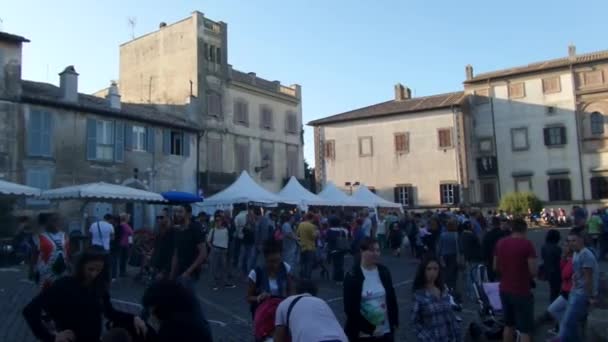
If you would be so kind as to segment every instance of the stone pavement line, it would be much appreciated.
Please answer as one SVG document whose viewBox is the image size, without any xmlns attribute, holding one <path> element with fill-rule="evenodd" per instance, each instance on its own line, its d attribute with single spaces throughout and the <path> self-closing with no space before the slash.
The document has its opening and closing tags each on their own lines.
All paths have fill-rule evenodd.
<svg viewBox="0 0 608 342">
<path fill-rule="evenodd" d="M 409 284 L 413 282 L 413 280 L 407 280 L 403 281 L 393 284 L 393 287 L 396 288 Z M 332 298 L 325 301 L 328 303 L 332 303 L 335 302 L 340 301 L 344 298 L 342 297 L 334 297 L 336 298 Z"/>
</svg>

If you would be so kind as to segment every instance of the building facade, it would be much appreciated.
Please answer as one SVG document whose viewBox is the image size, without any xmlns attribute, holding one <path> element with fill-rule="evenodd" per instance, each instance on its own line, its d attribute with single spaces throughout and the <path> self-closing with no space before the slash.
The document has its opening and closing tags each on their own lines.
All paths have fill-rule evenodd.
<svg viewBox="0 0 608 342">
<path fill-rule="evenodd" d="M 153 105 L 137 104 L 122 101 L 116 85 L 112 84 L 108 89 L 107 96 L 102 98 L 78 92 L 78 74 L 72 65 L 59 74 L 59 86 L 21 79 L 21 49 L 25 39 L 0 33 L 0 67 L 3 72 L 0 81 L 0 117 L 3 140 L 0 146 L 0 172 L 5 179 L 43 189 L 47 189 L 102 181 L 157 192 L 172 190 L 196 192 L 196 137 L 200 129 L 195 122 L 185 119 L 177 107 L 170 114 Z M 134 227 L 138 228 L 152 224 L 156 210 L 150 206 L 139 204 L 128 204 L 117 209 L 108 204 L 94 203 L 87 208 L 88 214 L 98 217 L 109 211 L 126 210 L 132 214 Z M 25 209 L 43 210 L 58 209 L 77 228 L 80 224 L 82 204 L 72 201 L 53 203 L 37 200 L 28 200 L 22 204 Z M 187 107 L 182 106 L 181 111 L 187 111 Z"/>
<path fill-rule="evenodd" d="M 464 94 L 459 92 L 416 98 L 412 98 L 408 88 L 398 83 L 395 87 L 395 99 L 389 101 L 310 122 L 315 131 L 316 178 L 321 187 L 330 180 L 349 194 L 357 184 L 364 184 L 384 198 L 400 203 L 408 208 L 427 208 L 456 206 L 461 203 L 462 193 L 467 191 L 467 172 L 464 145 L 462 103 Z"/>
<path fill-rule="evenodd" d="M 208 19 L 201 12 L 195 12 L 189 17 L 169 25 L 161 23 L 158 30 L 120 45 L 120 91 L 125 100 L 140 103 L 149 103 L 167 106 L 190 104 L 192 109 L 187 116 L 201 125 L 202 130 L 198 137 L 199 164 L 198 182 L 207 195 L 217 192 L 231 183 L 245 169 L 258 181 L 271 191 L 279 191 L 290 176 L 304 177 L 301 92 L 300 85 L 284 86 L 278 81 L 269 81 L 259 77 L 254 73 L 247 73 L 236 70 L 228 63 L 227 24 Z"/>
</svg>

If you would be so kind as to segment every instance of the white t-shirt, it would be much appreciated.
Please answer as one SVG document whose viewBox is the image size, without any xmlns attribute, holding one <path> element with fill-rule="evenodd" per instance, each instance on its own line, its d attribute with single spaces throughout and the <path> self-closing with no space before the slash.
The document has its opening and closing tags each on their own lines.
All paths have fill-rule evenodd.
<svg viewBox="0 0 608 342">
<path fill-rule="evenodd" d="M 212 229 L 210 233 L 209 231 L 208 237 L 208 241 L 213 247 L 227 249 L 229 244 L 229 233 L 228 229 L 223 228 L 221 229 Z"/>
<path fill-rule="evenodd" d="M 362 267 L 361 269 L 364 276 L 361 298 L 361 313 L 367 321 L 376 326 L 376 330 L 374 332 L 374 336 L 382 336 L 390 332 L 390 326 L 388 316 L 386 301 L 386 291 L 382 284 L 377 267 L 375 270 L 367 270 Z M 362 333 L 360 336 L 370 336 Z"/>
<path fill-rule="evenodd" d="M 349 342 L 343 331 L 333 312 L 326 302 L 319 298 L 311 296 L 310 294 L 304 294 L 289 297 L 282 301 L 277 308 L 275 316 L 275 326 L 285 326 L 289 325 L 289 329 L 292 342 L 331 341 Z M 305 296 L 297 301 L 292 308 L 288 325 L 287 318 L 290 304 L 299 296 Z"/>
<path fill-rule="evenodd" d="M 377 232 L 376 232 L 379 236 L 380 234 L 384 235 L 386 231 L 385 222 L 387 221 L 383 220 L 380 220 L 378 223 Z"/>
<path fill-rule="evenodd" d="M 89 231 L 92 235 L 92 239 L 91 244 L 96 245 L 103 246 L 106 251 L 110 251 L 110 245 L 111 235 L 114 234 L 114 227 L 109 223 L 105 221 L 98 221 L 93 223 L 90 227 Z"/>
<path fill-rule="evenodd" d="M 270 295 L 274 296 L 278 296 L 282 294 L 279 293 L 279 287 L 276 278 L 272 278 L 268 278 L 269 281 Z M 255 269 L 252 269 L 247 277 L 255 283 L 257 278 L 257 275 Z M 283 261 L 284 267 L 285 265 L 286 273 L 289 275 L 291 271 L 291 266 Z"/>
</svg>

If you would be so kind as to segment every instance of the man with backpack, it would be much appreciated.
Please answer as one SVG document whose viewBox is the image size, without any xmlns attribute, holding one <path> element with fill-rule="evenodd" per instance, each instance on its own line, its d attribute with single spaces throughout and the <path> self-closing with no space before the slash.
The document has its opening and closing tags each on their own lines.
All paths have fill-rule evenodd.
<svg viewBox="0 0 608 342">
<path fill-rule="evenodd" d="M 297 295 L 291 296 L 282 301 L 277 308 L 275 316 L 275 323 L 274 342 L 307 342 L 311 341 L 328 342 L 348 342 L 343 330 L 330 307 L 325 301 L 317 297 L 317 287 L 311 280 L 300 280 L 296 287 Z"/>
<path fill-rule="evenodd" d="M 58 279 L 68 274 L 69 256 L 69 241 L 67 236 L 61 229 L 61 217 L 57 214 L 51 214 L 48 218 L 43 232 L 34 236 L 33 241 L 36 247 L 36 255 L 34 256 L 36 261 L 36 268 L 42 290 L 49 288 L 52 283 Z"/>
</svg>

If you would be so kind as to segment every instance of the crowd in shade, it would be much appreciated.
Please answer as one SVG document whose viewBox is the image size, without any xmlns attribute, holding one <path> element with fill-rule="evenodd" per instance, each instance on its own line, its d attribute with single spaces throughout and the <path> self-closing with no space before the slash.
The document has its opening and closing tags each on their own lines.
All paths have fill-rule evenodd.
<svg viewBox="0 0 608 342">
<path fill-rule="evenodd" d="M 21 219 L 15 242 L 29 264 L 29 276 L 41 285 L 39 292 L 23 310 L 24 317 L 35 336 L 41 341 L 213 341 L 212 332 L 196 293 L 206 294 L 245 285 L 243 305 L 250 309 L 252 326 L 251 340 L 285 342 L 398 341 L 404 329 L 419 341 L 459 342 L 467 335 L 473 338 L 493 335 L 506 341 L 530 341 L 536 328 L 549 324 L 556 341 L 582 341 L 582 325 L 601 294 L 598 262 L 608 251 L 608 215 L 601 210 L 588 215 L 584 208 L 575 208 L 568 219 L 572 226 L 564 242 L 558 230 L 545 228 L 546 242 L 539 251 L 527 237 L 528 223 L 539 221 L 539 217 L 513 217 L 507 213 L 466 210 L 442 210 L 419 212 L 399 212 L 376 210 L 312 210 L 305 212 L 292 208 L 235 207 L 233 211 L 217 210 L 210 215 L 204 212 L 194 215 L 189 205 L 164 208 L 156 218 L 156 227 L 149 231 L 133 231 L 127 213 L 96 220 L 88 227 L 87 246 L 75 255 L 59 214 L 41 216 L 34 228 L 26 218 Z M 113 281 L 133 275 L 144 285 L 140 314 L 126 313 L 114 309 L 110 296 Z M 392 271 L 381 261 L 386 258 L 418 262 L 417 273 L 409 275 L 413 288 L 408 292 L 394 288 Z M 319 281 L 342 290 L 345 321 L 339 321 L 327 302 L 319 297 Z M 550 304 L 541 317 L 535 317 L 533 289 L 539 281 L 546 281 L 550 289 Z M 465 327 L 458 314 L 464 302 L 480 305 L 480 319 Z M 202 272 L 209 272 L 209 283 L 200 282 Z M 406 306 L 400 304 L 403 295 L 412 301 Z M 399 325 L 405 315 L 409 324 Z"/>
</svg>

